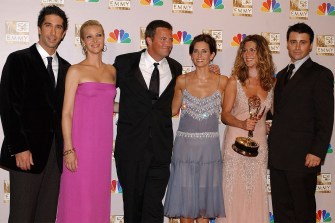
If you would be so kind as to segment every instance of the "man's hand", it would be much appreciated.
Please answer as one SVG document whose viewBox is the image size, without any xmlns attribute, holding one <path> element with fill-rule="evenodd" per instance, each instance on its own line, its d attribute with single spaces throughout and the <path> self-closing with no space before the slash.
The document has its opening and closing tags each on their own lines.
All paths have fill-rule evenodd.
<svg viewBox="0 0 335 223">
<path fill-rule="evenodd" d="M 34 165 L 32 155 L 30 151 L 28 150 L 15 154 L 16 162 L 17 167 L 21 169 L 22 170 L 30 170 L 32 165 Z"/>
<path fill-rule="evenodd" d="M 318 157 L 312 154 L 307 154 L 306 159 L 305 166 L 310 167 L 308 168 L 314 167 L 320 165 L 321 159 Z"/>
<path fill-rule="evenodd" d="M 214 72 L 216 74 L 220 74 L 220 67 L 219 66 L 215 64 L 211 64 L 209 67 L 211 72 Z"/>
</svg>

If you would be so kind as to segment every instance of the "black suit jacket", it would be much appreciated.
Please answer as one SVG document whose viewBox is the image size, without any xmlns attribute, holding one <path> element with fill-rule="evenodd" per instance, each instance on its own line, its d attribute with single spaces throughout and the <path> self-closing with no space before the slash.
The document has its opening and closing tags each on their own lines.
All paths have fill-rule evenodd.
<svg viewBox="0 0 335 223">
<path fill-rule="evenodd" d="M 310 58 L 304 62 L 284 87 L 284 77 L 287 67 L 280 71 L 277 76 L 277 82 L 274 93 L 274 117 L 268 140 L 269 142 L 269 166 L 275 168 L 285 170 L 319 171 L 321 167 L 309 168 L 305 167 L 305 158 L 308 153 L 312 154 L 324 159 L 326 155 L 332 132 L 334 115 L 334 96 L 333 92 L 334 82 L 334 78 L 332 72 L 328 69 L 314 62 Z"/>
<path fill-rule="evenodd" d="M 164 163 L 169 163 L 171 159 L 172 148 L 173 144 L 172 115 L 171 107 L 175 84 L 177 75 L 182 74 L 182 66 L 176 61 L 171 58 L 166 57 L 172 74 L 172 80 L 154 105 L 152 103 L 149 91 L 139 67 L 140 58 L 143 51 L 140 52 L 125 54 L 116 57 L 114 65 L 117 71 L 117 84 L 120 89 L 120 95 L 119 116 L 117 128 L 117 133 L 115 145 L 115 158 L 121 160 L 140 160 L 144 152 L 148 147 L 149 139 L 151 142 L 153 152 L 157 161 Z"/>
<path fill-rule="evenodd" d="M 21 170 L 16 167 L 14 154 L 22 152 L 26 150 L 30 150 L 32 154 L 34 163 L 30 171 L 24 172 L 39 173 L 44 169 L 46 164 L 54 136 L 57 150 L 56 152 L 60 170 L 62 170 L 62 157 L 63 143 L 61 131 L 61 118 L 64 93 L 64 86 L 65 76 L 70 64 L 57 54 L 59 65 L 57 84 L 56 89 L 53 89 L 47 70 L 35 44 L 29 48 L 14 52 L 9 55 L 3 68 L 0 87 L 0 110 L 2 125 L 4 133 L 4 139 L 1 151 L 0 163 L 3 167 L 15 170 Z"/>
</svg>

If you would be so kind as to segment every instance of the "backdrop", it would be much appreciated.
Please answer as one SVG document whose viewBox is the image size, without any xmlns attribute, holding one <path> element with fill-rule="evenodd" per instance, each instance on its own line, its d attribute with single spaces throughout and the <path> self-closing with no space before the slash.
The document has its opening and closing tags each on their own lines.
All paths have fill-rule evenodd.
<svg viewBox="0 0 335 223">
<path fill-rule="evenodd" d="M 104 61 L 111 64 L 117 55 L 139 50 L 145 46 L 143 30 L 150 21 L 156 19 L 162 19 L 170 22 L 173 26 L 174 47 L 171 56 L 180 62 L 184 67 L 185 72 L 193 69 L 188 52 L 188 47 L 194 36 L 204 32 L 211 34 L 217 41 L 219 51 L 214 62 L 220 66 L 222 74 L 229 76 L 239 43 L 247 34 L 261 34 L 269 40 L 274 60 L 278 71 L 288 64 L 289 60 L 286 48 L 286 33 L 288 26 L 298 22 L 305 22 L 313 28 L 315 33 L 315 39 L 311 56 L 313 60 L 331 69 L 335 73 L 334 44 L 335 0 L 213 0 L 24 0 L 5 0 L 0 8 L 0 67 L 2 68 L 9 53 L 29 46 L 38 41 L 37 28 L 37 17 L 40 10 L 44 5 L 57 4 L 66 12 L 69 18 L 69 27 L 66 37 L 59 47 L 58 52 L 71 63 L 77 63 L 83 59 L 78 34 L 79 26 L 88 19 L 95 19 L 100 21 L 105 29 L 107 50 L 104 54 Z M 334 153 L 332 146 L 335 142 L 333 133 L 326 160 L 318 179 L 316 222 L 331 222 L 335 215 L 335 203 L 332 176 L 335 171 Z M 122 222 L 123 217 L 122 200 L 122 189 L 118 182 L 114 164 L 112 162 L 111 199 L 111 222 Z M 7 222 L 9 207 L 10 197 L 8 172 L 0 169 L 0 182 L 3 186 L 0 190 L 0 223 Z M 175 117 L 173 121 L 174 130 L 178 127 L 179 118 Z M 223 135 L 224 125 L 220 125 L 221 136 Z M 1 128 L 0 133 L 0 143 L 3 139 L 3 133 Z M 270 218 L 273 223 L 273 216 L 270 208 Z M 271 201 L 270 188 L 269 188 L 269 198 Z M 114 116 L 116 121 L 118 116 Z"/>
</svg>

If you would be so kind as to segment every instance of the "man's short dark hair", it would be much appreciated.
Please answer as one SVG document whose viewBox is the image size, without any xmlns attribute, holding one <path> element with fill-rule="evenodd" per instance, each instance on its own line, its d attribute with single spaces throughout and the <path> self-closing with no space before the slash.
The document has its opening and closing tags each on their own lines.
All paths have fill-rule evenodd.
<svg viewBox="0 0 335 223">
<path fill-rule="evenodd" d="M 310 41 L 310 43 L 313 43 L 314 37 L 314 33 L 311 27 L 304 23 L 299 23 L 295 24 L 289 27 L 288 31 L 287 32 L 287 41 L 289 40 L 289 36 L 291 32 L 305 33 L 309 35 Z"/>
<path fill-rule="evenodd" d="M 171 24 L 165 21 L 161 20 L 152 20 L 147 26 L 145 32 L 145 38 L 149 37 L 149 38 L 153 39 L 155 35 L 157 27 L 158 28 L 166 28 L 170 30 L 172 30 L 173 29 Z"/>
<path fill-rule="evenodd" d="M 66 31 L 68 27 L 68 19 L 64 11 L 57 6 L 53 5 L 50 5 L 43 8 L 42 9 L 39 14 L 38 19 L 38 27 L 42 28 L 42 25 L 45 19 L 45 16 L 50 15 L 56 15 L 62 18 L 63 20 L 63 25 L 64 31 Z"/>
</svg>

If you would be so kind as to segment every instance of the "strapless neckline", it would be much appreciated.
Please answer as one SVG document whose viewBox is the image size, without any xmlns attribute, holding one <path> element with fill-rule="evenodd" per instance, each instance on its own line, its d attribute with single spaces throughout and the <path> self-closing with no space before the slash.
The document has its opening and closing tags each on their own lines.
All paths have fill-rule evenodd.
<svg viewBox="0 0 335 223">
<path fill-rule="evenodd" d="M 116 85 L 114 83 L 110 83 L 100 82 L 89 81 L 88 82 L 84 82 L 77 84 L 79 85 L 90 84 L 94 84 L 109 85 Z"/>
</svg>

